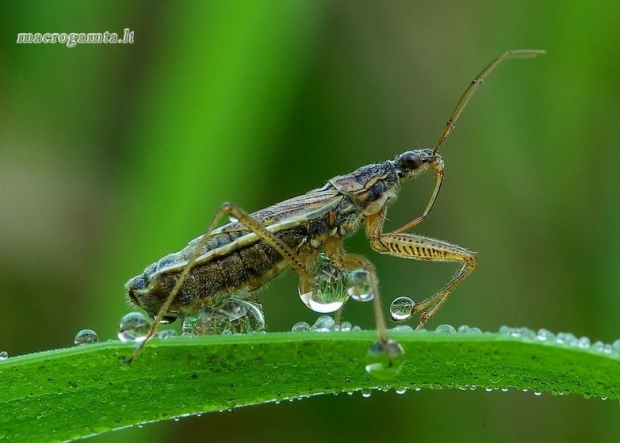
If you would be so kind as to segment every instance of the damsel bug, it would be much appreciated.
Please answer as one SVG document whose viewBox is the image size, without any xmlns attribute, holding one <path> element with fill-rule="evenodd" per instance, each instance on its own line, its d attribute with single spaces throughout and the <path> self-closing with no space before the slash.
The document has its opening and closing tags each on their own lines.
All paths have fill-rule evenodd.
<svg viewBox="0 0 620 443">
<path fill-rule="evenodd" d="M 514 50 L 506 53 L 492 61 L 472 82 L 458 102 L 442 131 L 434 148 L 408 151 L 382 163 L 363 166 L 351 173 L 332 178 L 323 187 L 251 214 L 230 203 L 223 204 L 208 225 L 205 234 L 193 240 L 182 250 L 162 258 L 125 284 L 130 301 L 147 311 L 155 320 L 147 337 L 132 355 L 134 359 L 148 340 L 155 334 L 160 323 L 202 312 L 209 314 L 221 314 L 232 323 L 250 314 L 256 315 L 258 303 L 254 293 L 269 281 L 289 267 L 300 277 L 300 296 L 309 307 L 319 312 L 334 312 L 350 297 L 373 300 L 379 343 L 387 346 L 388 341 L 385 322 L 382 314 L 375 268 L 365 257 L 344 252 L 343 240 L 364 225 L 371 247 L 379 253 L 410 259 L 460 263 L 459 269 L 438 293 L 414 305 L 411 315 L 420 312 L 419 327 L 435 315 L 455 287 L 473 271 L 476 265 L 475 253 L 456 245 L 406 232 L 424 222 L 435 203 L 443 180 L 444 162 L 437 152 L 450 134 L 467 103 L 486 78 L 499 63 L 510 58 L 530 58 L 545 52 L 540 50 Z M 436 182 L 428 204 L 420 216 L 392 232 L 384 233 L 383 226 L 388 207 L 392 204 L 402 183 L 429 170 L 435 174 Z M 223 216 L 231 218 L 229 223 L 216 228 Z M 207 317 L 214 321 L 217 316 Z"/>
</svg>

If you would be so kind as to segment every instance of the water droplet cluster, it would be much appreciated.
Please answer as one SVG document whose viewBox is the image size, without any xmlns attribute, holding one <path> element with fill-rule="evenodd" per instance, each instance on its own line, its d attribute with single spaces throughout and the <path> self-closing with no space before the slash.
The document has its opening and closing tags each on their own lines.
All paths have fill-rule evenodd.
<svg viewBox="0 0 620 443">
<path fill-rule="evenodd" d="M 362 330 L 359 326 L 355 326 L 347 321 L 337 324 L 333 318 L 326 315 L 318 317 L 313 326 L 306 322 L 298 322 L 294 324 L 291 330 L 293 332 L 344 332 L 358 331 Z"/>
<path fill-rule="evenodd" d="M 189 316 L 184 319 L 182 328 L 185 335 L 223 335 L 241 333 L 252 333 L 263 332 L 265 328 L 265 321 L 262 307 L 258 301 L 246 299 L 242 300 L 236 299 L 229 299 L 217 308 L 206 307 L 195 315 Z"/>
<path fill-rule="evenodd" d="M 540 329 L 537 331 L 524 327 L 518 328 L 503 326 L 499 329 L 499 334 L 527 341 L 538 342 L 551 345 L 558 345 L 582 349 L 609 355 L 620 357 L 620 339 L 617 340 L 610 344 L 599 341 L 592 342 L 588 337 L 576 337 L 574 334 L 565 332 L 553 333 L 546 329 Z"/>
<path fill-rule="evenodd" d="M 351 298 L 357 301 L 366 302 L 373 299 L 372 288 L 369 272 L 363 268 L 351 270 L 345 268 L 331 259 L 324 253 L 319 253 L 311 278 L 302 278 L 297 289 L 301 300 L 307 307 L 318 313 L 329 313 L 334 312 L 341 308 L 346 301 Z"/>
</svg>

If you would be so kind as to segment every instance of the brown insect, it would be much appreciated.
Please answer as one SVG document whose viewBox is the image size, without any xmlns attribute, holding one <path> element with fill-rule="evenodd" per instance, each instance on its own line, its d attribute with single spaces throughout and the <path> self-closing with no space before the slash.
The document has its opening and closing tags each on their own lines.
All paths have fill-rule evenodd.
<svg viewBox="0 0 620 443">
<path fill-rule="evenodd" d="M 219 312 L 234 309 L 245 303 L 257 304 L 255 292 L 289 267 L 300 277 L 300 295 L 307 305 L 320 312 L 336 311 L 350 297 L 373 299 L 379 343 L 388 343 L 385 321 L 382 313 L 375 269 L 371 262 L 361 255 L 344 253 L 343 240 L 363 226 L 372 248 L 379 253 L 410 259 L 459 263 L 459 269 L 439 292 L 414 306 L 411 315 L 420 312 L 419 328 L 436 314 L 455 287 L 473 271 L 476 265 L 475 254 L 461 246 L 407 232 L 421 224 L 431 211 L 441 187 L 444 171 L 444 162 L 437 152 L 450 134 L 468 101 L 495 67 L 505 59 L 534 57 L 545 52 L 538 50 L 513 50 L 505 53 L 486 66 L 465 91 L 445 125 L 434 148 L 407 151 L 390 160 L 361 167 L 351 173 L 332 178 L 322 187 L 250 214 L 233 204 L 225 203 L 218 210 L 203 235 L 193 240 L 181 251 L 167 255 L 128 282 L 126 286 L 131 302 L 147 311 L 155 320 L 147 339 L 155 334 L 160 323 L 200 312 Z M 435 174 L 436 184 L 425 209 L 419 217 L 389 233 L 382 231 L 387 209 L 395 200 L 399 189 L 404 182 L 430 170 Z M 231 218 L 231 222 L 216 228 L 223 216 Z M 136 356 L 147 341 L 146 339 L 131 358 Z"/>
</svg>

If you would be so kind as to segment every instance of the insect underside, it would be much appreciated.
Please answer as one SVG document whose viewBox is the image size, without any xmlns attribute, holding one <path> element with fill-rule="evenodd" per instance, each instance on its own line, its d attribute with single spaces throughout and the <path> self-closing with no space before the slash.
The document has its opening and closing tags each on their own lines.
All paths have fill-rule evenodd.
<svg viewBox="0 0 620 443">
<path fill-rule="evenodd" d="M 383 254 L 409 259 L 458 263 L 458 270 L 441 290 L 424 300 L 410 305 L 404 314 L 393 315 L 393 319 L 404 320 L 420 313 L 418 329 L 437 313 L 455 287 L 473 271 L 476 265 L 475 254 L 467 249 L 447 242 L 418 235 L 409 232 L 425 220 L 434 205 L 443 180 L 444 163 L 437 151 L 448 137 L 461 113 L 471 97 L 497 64 L 508 58 L 532 57 L 544 52 L 536 50 L 519 50 L 508 52 L 494 60 L 474 80 L 462 96 L 444 127 L 434 148 L 407 151 L 388 161 L 361 167 L 351 173 L 332 178 L 323 187 L 251 214 L 230 203 L 223 204 L 216 213 L 203 235 L 193 240 L 181 251 L 167 255 L 128 282 L 126 286 L 131 301 L 146 310 L 155 320 L 147 339 L 155 335 L 159 323 L 184 317 L 195 334 L 256 331 L 264 329 L 264 318 L 255 292 L 286 269 L 291 268 L 299 276 L 299 296 L 313 311 L 325 313 L 338 311 L 349 298 L 364 301 L 373 300 L 379 343 L 388 344 L 387 331 L 381 308 L 376 272 L 372 263 L 361 255 L 345 253 L 343 243 L 345 238 L 363 227 L 373 250 Z M 404 182 L 429 170 L 434 173 L 437 182 L 423 214 L 390 233 L 382 231 L 386 212 Z M 222 217 L 228 217 L 230 222 L 217 228 Z M 136 357 L 146 340 L 132 357 Z"/>
</svg>

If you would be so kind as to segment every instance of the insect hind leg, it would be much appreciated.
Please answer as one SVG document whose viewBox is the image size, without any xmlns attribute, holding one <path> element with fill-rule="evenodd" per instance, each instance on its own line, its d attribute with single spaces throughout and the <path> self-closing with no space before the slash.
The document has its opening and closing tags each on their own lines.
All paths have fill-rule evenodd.
<svg viewBox="0 0 620 443">
<path fill-rule="evenodd" d="M 299 259 L 294 251 L 273 233 L 268 230 L 261 222 L 257 220 L 237 206 L 228 201 L 220 206 L 209 223 L 202 238 L 196 244 L 186 264 L 183 268 L 175 285 L 156 315 L 153 323 L 146 337 L 134 351 L 128 360 L 129 363 L 136 359 L 141 352 L 148 341 L 156 334 L 160 324 L 167 317 L 170 307 L 187 279 L 201 252 L 204 248 L 209 240 L 209 236 L 217 227 L 222 217 L 226 216 L 237 219 L 246 229 L 251 231 L 276 250 L 298 275 L 305 275 L 305 267 Z"/>
<path fill-rule="evenodd" d="M 416 313 L 420 312 L 420 322 L 417 329 L 422 328 L 427 320 L 432 318 L 445 302 L 450 294 L 476 267 L 476 258 L 474 253 L 462 247 L 443 241 L 412 234 L 382 234 L 375 238 L 371 239 L 371 246 L 378 252 L 398 257 L 419 260 L 437 262 L 460 262 L 461 266 L 444 287 L 434 295 L 415 305 L 409 318 Z"/>
</svg>

